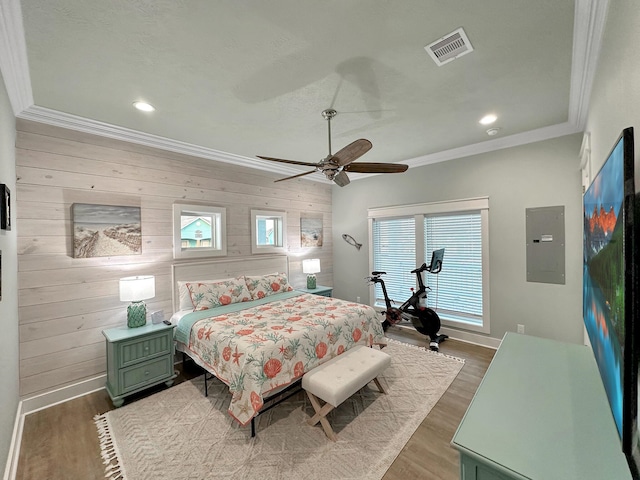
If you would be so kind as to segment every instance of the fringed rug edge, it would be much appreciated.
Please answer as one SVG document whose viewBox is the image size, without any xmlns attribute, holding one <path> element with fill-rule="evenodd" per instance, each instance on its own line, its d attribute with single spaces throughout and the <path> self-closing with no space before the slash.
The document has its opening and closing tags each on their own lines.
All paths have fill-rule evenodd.
<svg viewBox="0 0 640 480">
<path fill-rule="evenodd" d="M 406 347 L 414 348 L 420 350 L 427 352 L 429 354 L 445 357 L 454 360 L 463 364 L 466 364 L 465 359 L 451 355 L 432 350 L 422 346 L 419 346 L 403 342 L 387 337 L 386 338 L 387 342 Z"/>
<path fill-rule="evenodd" d="M 126 480 L 126 476 L 125 471 L 117 445 L 111 433 L 112 429 L 106 413 L 104 414 L 95 415 L 93 419 L 97 429 L 102 459 L 105 466 L 105 478 L 112 480 Z"/>
</svg>

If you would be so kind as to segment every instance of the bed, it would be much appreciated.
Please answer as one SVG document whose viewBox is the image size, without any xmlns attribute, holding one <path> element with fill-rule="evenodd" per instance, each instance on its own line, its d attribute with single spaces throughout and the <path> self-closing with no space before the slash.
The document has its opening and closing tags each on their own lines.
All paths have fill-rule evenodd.
<svg viewBox="0 0 640 480">
<path fill-rule="evenodd" d="M 288 281 L 288 263 L 286 255 L 275 255 L 172 265 L 174 310 L 172 323 L 176 324 L 175 336 L 177 349 L 192 358 L 195 362 L 227 385 L 230 392 L 229 414 L 241 425 L 247 425 L 264 408 L 266 399 L 301 380 L 303 374 L 356 345 L 386 345 L 378 313 L 371 307 L 334 298 L 310 294 L 295 290 Z"/>
</svg>

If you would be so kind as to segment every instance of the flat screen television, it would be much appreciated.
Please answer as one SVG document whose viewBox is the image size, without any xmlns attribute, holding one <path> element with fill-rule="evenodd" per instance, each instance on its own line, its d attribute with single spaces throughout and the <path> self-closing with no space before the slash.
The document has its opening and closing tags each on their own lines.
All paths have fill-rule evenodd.
<svg viewBox="0 0 640 480">
<path fill-rule="evenodd" d="M 638 352 L 640 343 L 637 339 L 640 329 L 637 319 L 638 311 L 638 220 L 634 182 L 634 135 L 631 127 L 623 130 L 602 167 L 585 193 L 583 203 L 584 228 L 583 241 L 583 317 L 622 446 L 634 478 L 638 478 L 640 451 L 638 447 L 637 409 L 638 403 Z"/>
</svg>

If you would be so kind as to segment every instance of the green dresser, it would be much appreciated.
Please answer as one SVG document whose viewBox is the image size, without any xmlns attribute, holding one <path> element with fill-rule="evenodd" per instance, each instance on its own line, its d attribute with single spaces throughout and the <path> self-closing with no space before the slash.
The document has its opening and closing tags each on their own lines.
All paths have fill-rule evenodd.
<svg viewBox="0 0 640 480">
<path fill-rule="evenodd" d="M 317 285 L 317 288 L 313 289 L 303 288 L 297 288 L 297 290 L 302 291 L 306 293 L 309 293 L 322 296 L 331 297 L 332 295 L 332 287 L 323 286 L 321 285 Z"/>
<path fill-rule="evenodd" d="M 507 332 L 451 443 L 460 453 L 460 475 L 463 480 L 626 480 L 631 478 L 593 354 L 589 347 Z"/>
<path fill-rule="evenodd" d="M 125 326 L 108 329 L 103 331 L 106 341 L 107 367 L 107 379 L 106 388 L 115 407 L 120 407 L 127 396 L 163 382 L 168 386 L 172 386 L 176 373 L 173 368 L 174 351 L 173 334 L 174 325 L 162 324 L 148 324 L 142 327 L 132 328 Z"/>
</svg>

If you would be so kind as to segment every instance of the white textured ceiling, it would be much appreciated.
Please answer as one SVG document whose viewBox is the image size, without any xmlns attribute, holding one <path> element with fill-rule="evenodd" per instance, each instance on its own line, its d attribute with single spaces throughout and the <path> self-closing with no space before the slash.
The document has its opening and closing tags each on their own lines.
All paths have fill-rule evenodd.
<svg viewBox="0 0 640 480">
<path fill-rule="evenodd" d="M 361 136 L 372 141 L 374 148 L 361 159 L 368 162 L 406 162 L 415 165 L 442 152 L 481 145 L 490 140 L 499 147 L 501 139 L 526 137 L 528 131 L 579 130 L 571 116 L 572 62 L 576 8 L 573 0 L 328 0 L 252 0 L 22 0 L 21 7 L 33 104 L 22 116 L 45 112 L 51 117 L 70 114 L 77 122 L 85 119 L 210 150 L 229 153 L 239 162 L 259 154 L 316 163 L 327 154 L 327 129 L 321 111 L 332 106 L 340 113 L 332 122 L 333 152 Z M 424 51 L 424 46 L 462 26 L 475 50 L 439 68 Z M 489 138 L 477 120 L 490 111 L 498 115 L 499 136 Z M 142 114 L 131 107 L 135 100 L 146 100 L 158 109 L 152 114 Z M 286 166 L 294 173 L 308 169 Z"/>
</svg>

